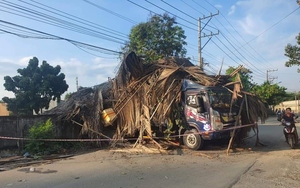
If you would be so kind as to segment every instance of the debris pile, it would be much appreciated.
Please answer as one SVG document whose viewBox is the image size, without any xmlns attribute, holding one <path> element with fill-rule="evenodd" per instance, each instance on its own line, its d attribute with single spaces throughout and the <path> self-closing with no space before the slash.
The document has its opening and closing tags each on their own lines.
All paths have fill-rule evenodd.
<svg viewBox="0 0 300 188">
<path fill-rule="evenodd" d="M 221 75 L 213 76 L 205 74 L 200 68 L 194 65 L 186 59 L 178 58 L 165 58 L 152 63 L 144 62 L 132 51 L 124 59 L 115 78 L 108 80 L 109 81 L 92 88 L 81 88 L 66 101 L 55 108 L 46 113 L 56 114 L 58 119 L 82 125 L 82 133 L 87 133 L 90 138 L 100 138 L 102 137 L 109 138 L 103 133 L 107 126 L 116 128 L 112 139 L 120 139 L 138 134 L 152 136 L 152 128 L 160 125 L 169 119 L 174 120 L 175 111 L 180 111 L 181 90 L 183 79 L 188 79 L 204 86 L 216 86 L 225 87 L 233 93 L 233 100 L 241 101 L 245 101 L 241 108 L 241 116 L 244 124 L 251 124 L 259 120 L 264 121 L 267 117 L 267 110 L 264 104 L 255 96 L 250 93 L 241 91 L 240 87 L 240 82 L 231 82 L 229 78 L 238 74 L 229 75 L 227 76 Z M 244 137 L 246 133 L 250 128 L 249 127 L 239 133 Z"/>
</svg>

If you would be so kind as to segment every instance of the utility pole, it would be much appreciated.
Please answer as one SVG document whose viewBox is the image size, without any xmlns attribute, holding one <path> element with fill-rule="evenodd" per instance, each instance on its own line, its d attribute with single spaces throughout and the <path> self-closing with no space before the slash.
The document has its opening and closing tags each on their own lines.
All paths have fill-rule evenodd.
<svg viewBox="0 0 300 188">
<path fill-rule="evenodd" d="M 269 82 L 269 72 L 279 71 L 278 70 L 277 68 L 276 70 L 274 69 L 272 70 L 267 70 L 266 73 L 266 81 Z M 274 77 L 273 80 L 275 79 Z"/>
<path fill-rule="evenodd" d="M 202 33 L 203 30 L 212 18 L 212 17 L 217 15 L 219 14 L 219 10 L 216 14 L 212 14 L 212 13 L 208 16 L 203 16 L 201 19 L 199 16 L 198 23 L 198 61 L 200 69 L 203 70 L 203 65 L 202 50 L 205 46 L 211 39 L 212 36 L 220 34 L 219 33 L 219 29 L 217 33 L 212 33 L 211 31 L 211 33 L 207 35 L 208 34 L 203 33 L 203 36 Z M 203 47 L 202 46 L 201 42 L 201 38 L 205 38 L 203 37 L 210 37 L 208 41 L 205 43 Z M 201 20 L 207 19 L 208 17 L 209 19 L 206 24 L 205 24 L 203 28 L 201 26 Z"/>
<path fill-rule="evenodd" d="M 269 78 L 270 83 L 274 83 L 272 82 L 276 79 L 278 79 L 278 76 L 274 77 L 274 76 L 271 77 L 270 75 Z"/>
</svg>

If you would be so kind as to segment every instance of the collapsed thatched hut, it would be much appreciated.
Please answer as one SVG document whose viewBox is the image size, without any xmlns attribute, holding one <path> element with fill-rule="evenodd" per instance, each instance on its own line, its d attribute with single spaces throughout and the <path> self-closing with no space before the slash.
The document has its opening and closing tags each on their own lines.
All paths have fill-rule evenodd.
<svg viewBox="0 0 300 188">
<path fill-rule="evenodd" d="M 229 76 L 210 76 L 206 74 L 196 66 L 186 59 L 178 58 L 165 58 L 152 63 L 143 62 L 134 52 L 130 52 L 124 59 L 115 78 L 108 81 L 93 88 L 82 88 L 72 95 L 66 102 L 49 112 L 57 114 L 57 118 L 76 123 L 82 125 L 82 132 L 87 132 L 91 138 L 98 138 L 102 136 L 107 123 L 102 115 L 105 109 L 111 109 L 114 115 L 109 123 L 115 127 L 114 138 L 119 139 L 128 136 L 133 136 L 139 131 L 142 135 L 145 129 L 146 134 L 151 135 L 153 125 L 159 126 L 167 120 L 174 120 L 174 116 L 180 107 L 182 83 L 184 79 L 188 79 L 204 86 L 216 86 L 225 87 L 235 94 L 237 100 L 246 99 L 245 105 L 243 105 L 241 113 L 244 123 L 253 123 L 260 118 L 263 122 L 267 116 L 266 109 L 262 102 L 255 96 L 249 93 L 240 91 L 239 84 L 235 82 L 230 84 Z"/>
</svg>

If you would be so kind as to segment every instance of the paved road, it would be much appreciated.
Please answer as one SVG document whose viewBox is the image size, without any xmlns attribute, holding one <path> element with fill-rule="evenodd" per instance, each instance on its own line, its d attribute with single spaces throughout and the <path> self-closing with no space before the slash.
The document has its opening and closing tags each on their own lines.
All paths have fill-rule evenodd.
<svg viewBox="0 0 300 188">
<path fill-rule="evenodd" d="M 179 155 L 145 154 L 124 153 L 102 150 L 78 156 L 50 164 L 27 167 L 0 172 L 0 187 L 27 188 L 79 188 L 84 187 L 91 188 L 95 187 L 108 188 L 132 188 L 136 187 L 140 188 L 179 187 L 209 187 L 213 188 L 236 187 L 264 187 L 263 184 L 255 185 L 248 182 L 253 182 L 254 176 L 248 175 L 257 169 L 264 170 L 256 165 L 268 167 L 276 161 L 268 161 L 268 156 L 277 156 L 276 152 L 292 152 L 284 141 L 282 130 L 275 119 L 270 118 L 265 125 L 261 125 L 259 135 L 262 143 L 267 144 L 267 147 L 255 147 L 250 151 L 246 150 L 227 156 L 224 153 L 224 148 L 220 151 L 214 150 L 210 150 L 211 147 L 207 147 L 207 151 L 198 151 L 182 150 Z M 254 144 L 255 138 L 247 140 L 247 147 Z M 293 187 L 293 182 L 290 182 L 290 187 Z M 273 158 L 280 160 L 283 158 Z M 275 166 L 269 170 L 274 170 Z"/>
</svg>

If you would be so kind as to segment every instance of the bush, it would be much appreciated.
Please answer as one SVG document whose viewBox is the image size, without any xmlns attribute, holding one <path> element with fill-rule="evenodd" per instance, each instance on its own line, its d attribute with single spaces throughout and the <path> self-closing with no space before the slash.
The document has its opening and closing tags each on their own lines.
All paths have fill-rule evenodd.
<svg viewBox="0 0 300 188">
<path fill-rule="evenodd" d="M 31 139 L 25 146 L 26 151 L 28 151 L 32 154 L 37 155 L 45 155 L 53 153 L 57 153 L 60 149 L 61 151 L 61 146 L 58 142 L 42 141 L 36 139 L 51 139 L 55 138 L 54 129 L 51 119 L 49 119 L 44 123 L 36 124 L 29 129 L 29 138 Z"/>
</svg>

